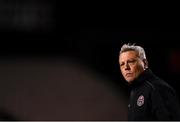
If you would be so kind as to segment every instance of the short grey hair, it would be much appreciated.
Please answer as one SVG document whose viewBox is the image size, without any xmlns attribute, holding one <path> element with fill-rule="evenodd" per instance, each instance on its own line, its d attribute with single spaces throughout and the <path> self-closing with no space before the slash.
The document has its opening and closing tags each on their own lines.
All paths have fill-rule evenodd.
<svg viewBox="0 0 180 122">
<path fill-rule="evenodd" d="M 144 50 L 145 49 L 140 46 L 136 46 L 138 45 L 127 43 L 129 44 L 124 44 L 121 48 L 119 55 L 124 52 L 129 51 L 136 51 L 138 54 L 140 58 L 140 59 L 144 60 L 142 59 L 146 59 L 146 55 Z"/>
</svg>

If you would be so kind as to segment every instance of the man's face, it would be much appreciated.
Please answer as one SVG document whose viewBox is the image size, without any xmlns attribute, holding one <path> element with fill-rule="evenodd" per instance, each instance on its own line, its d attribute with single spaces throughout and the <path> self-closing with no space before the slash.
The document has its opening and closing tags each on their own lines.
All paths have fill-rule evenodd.
<svg viewBox="0 0 180 122">
<path fill-rule="evenodd" d="M 136 79 L 144 70 L 145 69 L 144 67 L 144 63 L 139 57 L 137 52 L 135 51 L 128 51 L 121 53 L 119 57 L 119 59 L 120 69 L 123 76 L 128 83 L 130 83 Z"/>
</svg>

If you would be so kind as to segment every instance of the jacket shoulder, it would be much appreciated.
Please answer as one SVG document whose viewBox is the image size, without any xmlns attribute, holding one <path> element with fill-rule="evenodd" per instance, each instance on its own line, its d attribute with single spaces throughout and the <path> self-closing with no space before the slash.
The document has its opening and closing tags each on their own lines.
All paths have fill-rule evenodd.
<svg viewBox="0 0 180 122">
<path fill-rule="evenodd" d="M 159 78 L 153 78 L 155 79 L 147 80 L 146 82 L 150 87 L 151 85 L 151 87 L 153 91 L 152 93 L 156 93 L 154 94 L 158 93 L 164 100 L 173 99 L 177 99 L 177 98 L 179 99 L 177 95 L 177 93 L 173 87 L 172 87 L 167 83 L 163 80 Z"/>
</svg>

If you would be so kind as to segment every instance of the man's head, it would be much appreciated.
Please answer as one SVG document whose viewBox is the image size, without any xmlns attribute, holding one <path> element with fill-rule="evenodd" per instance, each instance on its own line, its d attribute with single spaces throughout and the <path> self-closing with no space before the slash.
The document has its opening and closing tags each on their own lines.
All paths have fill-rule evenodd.
<svg viewBox="0 0 180 122">
<path fill-rule="evenodd" d="M 124 44 L 121 48 L 119 56 L 119 59 L 120 69 L 123 76 L 128 83 L 133 83 L 131 82 L 135 80 L 135 79 L 139 77 L 139 76 L 144 70 L 148 68 L 148 63 L 147 61 L 145 52 L 143 48 L 142 47 L 128 44 Z"/>
</svg>

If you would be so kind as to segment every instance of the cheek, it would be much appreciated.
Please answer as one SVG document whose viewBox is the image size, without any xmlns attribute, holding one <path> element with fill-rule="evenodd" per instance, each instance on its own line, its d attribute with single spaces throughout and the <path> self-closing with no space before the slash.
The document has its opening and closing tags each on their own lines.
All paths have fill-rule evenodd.
<svg viewBox="0 0 180 122">
<path fill-rule="evenodd" d="M 135 68 L 134 66 L 134 71 L 136 74 L 137 75 L 138 75 L 143 72 L 144 69 L 142 65 L 141 64 L 137 65 Z"/>
<path fill-rule="evenodd" d="M 125 76 L 125 71 L 124 70 L 120 68 L 122 75 Z"/>
<path fill-rule="evenodd" d="M 131 71 L 135 73 L 136 73 L 142 70 L 144 68 L 139 64 L 134 65 L 130 66 Z"/>
</svg>

